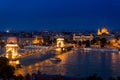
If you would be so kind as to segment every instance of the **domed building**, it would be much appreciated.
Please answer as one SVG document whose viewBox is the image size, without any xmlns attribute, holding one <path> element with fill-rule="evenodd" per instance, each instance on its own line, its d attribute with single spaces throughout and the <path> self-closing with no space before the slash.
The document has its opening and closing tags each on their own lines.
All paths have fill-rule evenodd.
<svg viewBox="0 0 120 80">
<path fill-rule="evenodd" d="M 42 36 L 36 36 L 33 40 L 33 44 L 37 44 L 42 45 L 44 42 L 44 40 Z"/>
<path fill-rule="evenodd" d="M 101 30 L 99 29 L 98 28 L 97 35 L 101 35 L 104 34 L 108 35 L 109 33 L 108 29 L 104 26 L 103 26 Z"/>
</svg>

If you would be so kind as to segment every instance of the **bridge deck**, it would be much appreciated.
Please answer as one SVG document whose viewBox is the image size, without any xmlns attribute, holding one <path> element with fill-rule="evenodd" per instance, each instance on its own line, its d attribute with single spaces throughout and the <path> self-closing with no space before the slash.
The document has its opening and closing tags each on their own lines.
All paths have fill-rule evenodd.
<svg viewBox="0 0 120 80">
<path fill-rule="evenodd" d="M 50 51 L 50 50 L 54 50 L 55 49 L 55 45 L 54 47 L 51 47 L 39 49 L 28 51 L 26 51 L 20 55 L 13 59 L 11 60 L 17 60 L 24 57 L 36 54 L 44 53 Z"/>
</svg>

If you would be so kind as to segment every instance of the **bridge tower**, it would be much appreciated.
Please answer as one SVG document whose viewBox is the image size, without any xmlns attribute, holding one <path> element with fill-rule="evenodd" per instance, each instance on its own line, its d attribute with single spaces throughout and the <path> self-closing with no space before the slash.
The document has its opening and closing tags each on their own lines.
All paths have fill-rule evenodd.
<svg viewBox="0 0 120 80">
<path fill-rule="evenodd" d="M 18 46 L 16 37 L 10 37 L 7 39 L 6 50 L 6 55 L 5 55 L 10 61 L 10 65 L 11 63 L 14 64 L 19 64 L 19 61 L 18 60 L 14 61 L 11 60 L 15 59 L 18 55 L 18 50 L 19 46 Z"/>
<path fill-rule="evenodd" d="M 64 46 L 64 38 L 57 38 L 57 48 L 63 48 Z"/>
<path fill-rule="evenodd" d="M 7 41 L 6 48 L 6 57 L 11 60 L 12 59 L 14 59 L 18 54 L 18 48 L 17 41 L 15 37 L 9 37 Z"/>
<path fill-rule="evenodd" d="M 58 39 L 57 37 L 57 43 L 56 48 L 57 46 L 56 51 L 61 51 L 64 47 L 65 46 L 64 43 L 64 38 L 63 37 L 59 37 Z"/>
</svg>

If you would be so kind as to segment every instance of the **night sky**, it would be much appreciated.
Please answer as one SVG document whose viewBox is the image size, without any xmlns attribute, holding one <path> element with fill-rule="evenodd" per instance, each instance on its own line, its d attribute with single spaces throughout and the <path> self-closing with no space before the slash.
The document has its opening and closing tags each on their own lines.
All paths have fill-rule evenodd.
<svg viewBox="0 0 120 80">
<path fill-rule="evenodd" d="M 13 30 L 51 30 L 55 31 L 64 30 L 97 30 L 98 27 L 102 27 L 102 25 L 106 25 L 110 30 L 120 30 L 120 0 L 0 0 L 0 30 L 8 30 L 6 29 Z"/>
</svg>

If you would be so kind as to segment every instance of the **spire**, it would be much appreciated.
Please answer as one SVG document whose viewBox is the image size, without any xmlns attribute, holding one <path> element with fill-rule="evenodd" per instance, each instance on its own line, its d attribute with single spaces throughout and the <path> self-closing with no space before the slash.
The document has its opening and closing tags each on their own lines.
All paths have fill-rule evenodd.
<svg viewBox="0 0 120 80">
<path fill-rule="evenodd" d="M 98 27 L 97 35 L 101 35 L 101 32 L 99 28 Z"/>
</svg>

